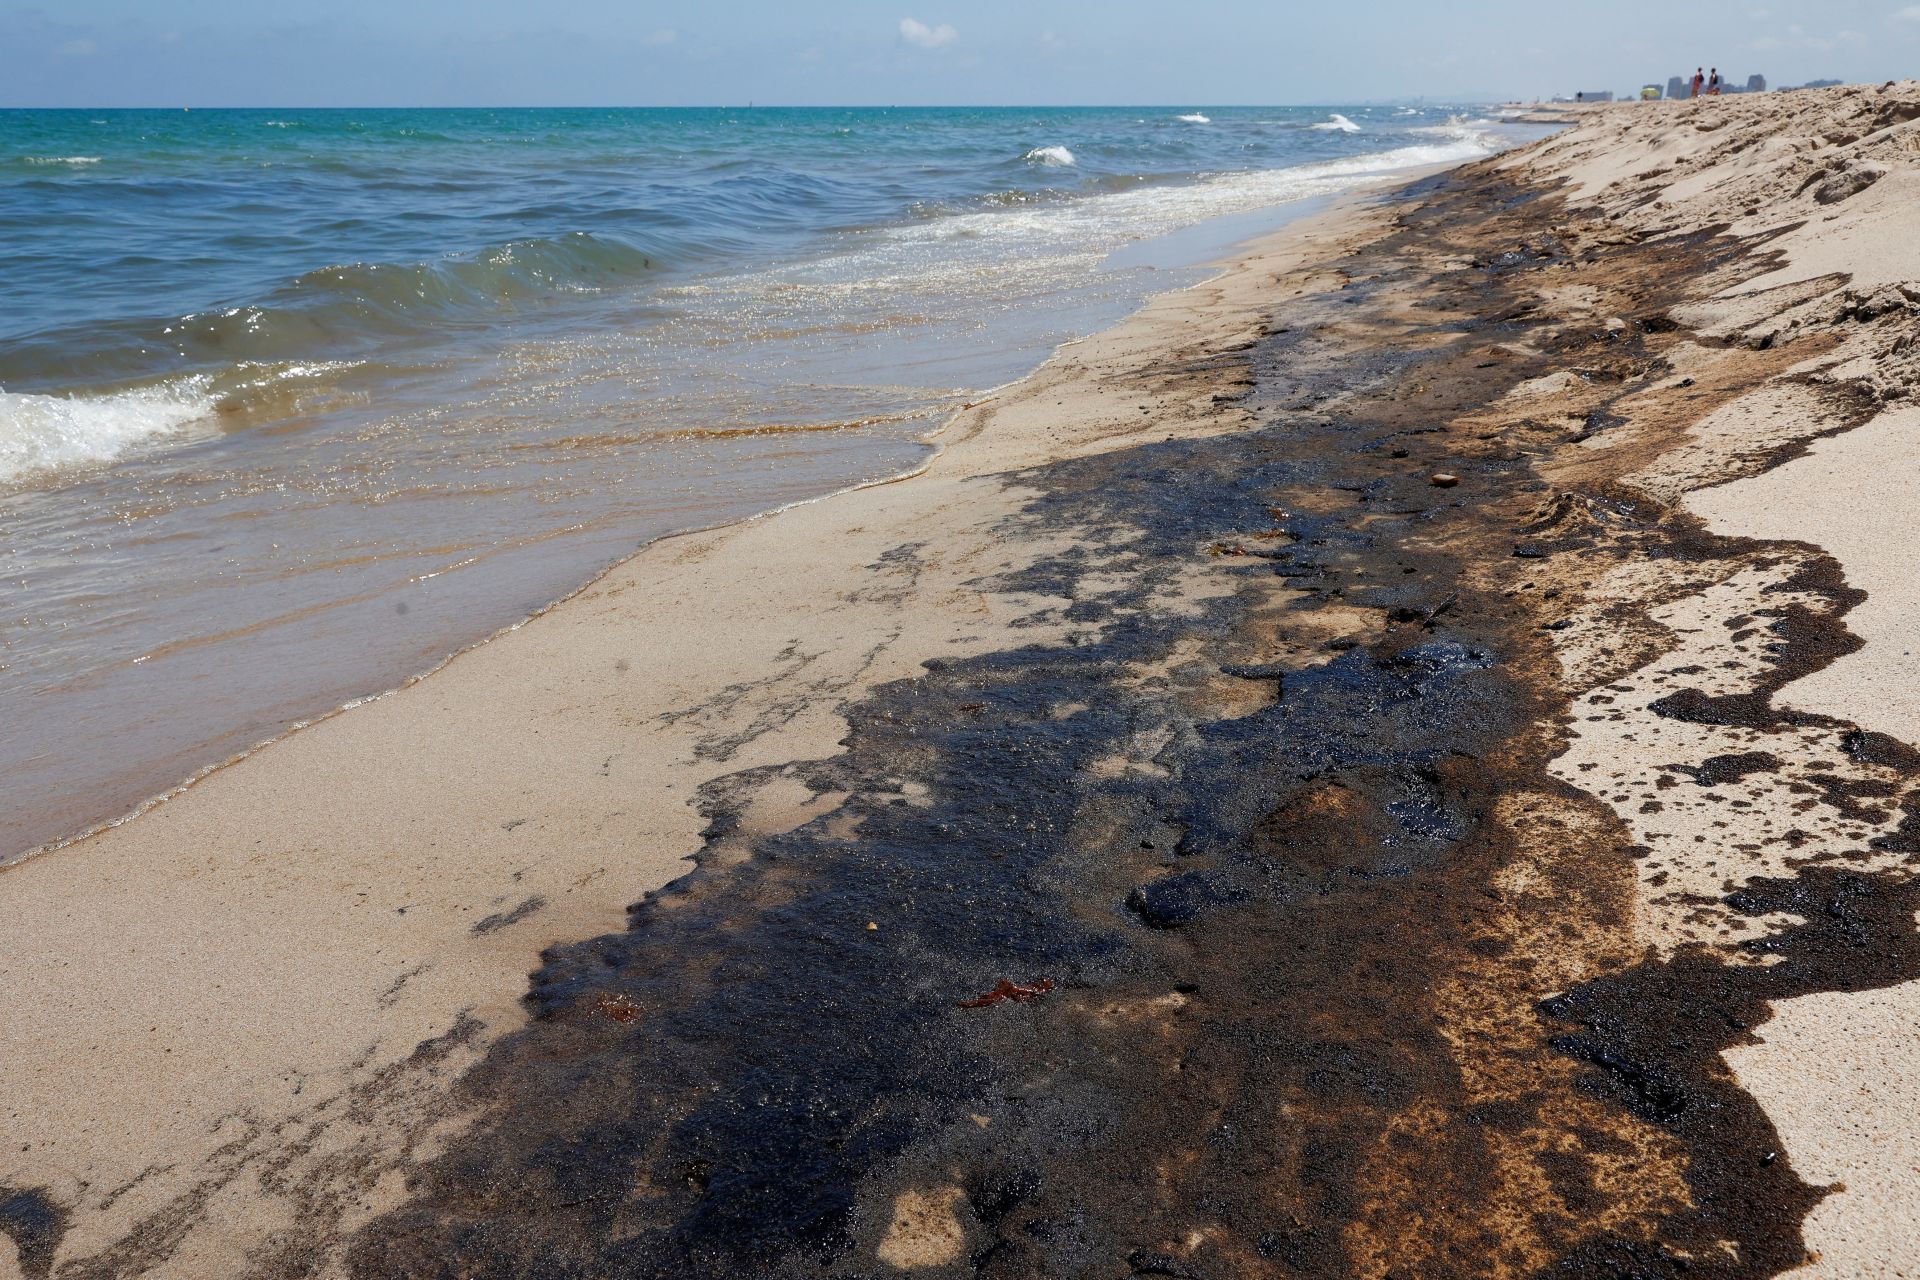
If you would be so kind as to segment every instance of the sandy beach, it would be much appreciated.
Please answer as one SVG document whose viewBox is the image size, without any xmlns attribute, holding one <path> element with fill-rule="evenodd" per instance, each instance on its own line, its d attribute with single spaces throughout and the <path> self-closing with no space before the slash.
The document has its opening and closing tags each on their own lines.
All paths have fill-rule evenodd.
<svg viewBox="0 0 1920 1280">
<path fill-rule="evenodd" d="M 1171 294 L 955 416 L 919 474 L 649 547 L 550 609 L 402 689 L 293 732 L 118 826 L 0 871 L 7 920 L 0 1276 L 1119 1276 L 1920 1276 L 1920 724 L 1909 547 L 1920 532 L 1920 82 L 1584 110 L 1550 140 L 1336 206 L 1241 249 L 1210 282 Z"/>
</svg>

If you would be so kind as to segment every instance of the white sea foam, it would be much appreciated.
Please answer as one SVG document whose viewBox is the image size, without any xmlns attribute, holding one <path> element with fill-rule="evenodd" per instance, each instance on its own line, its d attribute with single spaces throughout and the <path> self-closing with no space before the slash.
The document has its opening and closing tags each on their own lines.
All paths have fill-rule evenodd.
<svg viewBox="0 0 1920 1280">
<path fill-rule="evenodd" d="M 1455 142 L 1469 142 L 1489 136 L 1489 130 L 1495 122 L 1484 120 L 1470 120 L 1454 115 L 1444 124 L 1416 126 L 1406 130 L 1410 134 L 1446 139 Z"/>
<path fill-rule="evenodd" d="M 141 441 L 178 433 L 212 413 L 214 402 L 207 377 L 195 376 L 156 385 L 96 396 L 67 396 L 0 392 L 0 483 L 32 473 L 111 459 Z"/>
<path fill-rule="evenodd" d="M 1361 127 L 1345 116 L 1334 112 L 1330 120 L 1312 125 L 1311 129 L 1323 131 L 1336 131 L 1352 133 L 1361 131 Z"/>
<path fill-rule="evenodd" d="M 774 272 L 754 285 L 783 292 L 820 290 L 823 308 L 846 306 L 848 297 L 904 291 L 919 299 L 951 292 L 968 298 L 995 286 L 1024 297 L 1079 288 L 1112 250 L 1130 242 L 1175 231 L 1210 218 L 1243 213 L 1343 191 L 1411 168 L 1459 162 L 1490 154 L 1501 144 L 1497 132 L 1461 127 L 1454 136 L 1422 140 L 1400 148 L 1287 168 L 1222 173 L 1183 183 L 1156 184 L 1072 199 L 1018 203 L 919 220 L 849 244 L 848 250 L 798 270 Z"/>
<path fill-rule="evenodd" d="M 1027 152 L 1023 158 L 1028 162 L 1051 166 L 1073 166 L 1076 162 L 1073 154 L 1067 147 L 1056 145 L 1036 148 Z"/>
<path fill-rule="evenodd" d="M 96 164 L 100 162 L 101 156 L 57 156 L 51 157 L 29 156 L 25 157 L 26 163 L 38 165 L 58 165 L 83 166 Z"/>
<path fill-rule="evenodd" d="M 1204 114 L 1196 113 L 1183 114 L 1176 116 L 1176 119 L 1185 122 L 1203 124 L 1211 122 L 1209 117 Z"/>
</svg>

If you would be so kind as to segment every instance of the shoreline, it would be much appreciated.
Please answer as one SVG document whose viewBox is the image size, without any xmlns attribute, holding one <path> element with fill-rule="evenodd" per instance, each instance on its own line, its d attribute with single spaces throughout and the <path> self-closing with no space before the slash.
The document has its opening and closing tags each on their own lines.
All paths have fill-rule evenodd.
<svg viewBox="0 0 1920 1280">
<path fill-rule="evenodd" d="M 18 529 L 5 682 L 19 702 L 20 731 L 0 751 L 12 802 L 0 823 L 0 857 L 14 857 L 119 818 L 205 769 L 347 702 L 389 690 L 559 597 L 661 532 L 702 527 L 909 467 L 925 453 L 916 440 L 974 389 L 1026 374 L 1062 336 L 1102 329 L 1175 281 L 1148 259 L 1131 269 L 1094 268 L 1107 248 L 1207 215 L 1345 184 L 1350 170 L 1486 149 L 1500 131 L 1421 120 L 1351 141 L 1238 111 L 1268 167 L 1209 178 L 1225 135 L 1129 118 L 1120 134 L 1138 140 L 1174 129 L 1196 173 L 1109 193 L 1105 159 L 1072 170 L 1007 159 L 1012 184 L 1082 192 L 1032 205 L 958 202 L 930 222 L 904 213 L 773 239 L 721 265 L 679 268 L 573 301 L 565 279 L 545 302 L 493 316 L 475 350 L 434 372 L 358 357 L 178 374 L 164 383 L 219 420 L 143 437 L 121 463 L 24 479 L 6 501 Z M 56 428 L 78 441 L 97 428 L 146 420 L 146 391 L 113 383 L 41 384 L 30 352 L 12 367 L 6 404 L 3 454 Z M 146 160 L 116 153 L 62 199 L 107 200 Z M 1008 126 L 955 124 L 998 155 Z M 605 251 L 562 239 L 555 251 L 578 267 Z M 340 131 L 319 130 L 314 143 L 360 155 Z M 311 244 L 286 271 L 305 271 L 326 252 Z M 896 120 L 880 138 L 908 139 L 916 129 Z M 837 425 L 807 434 L 757 428 Z M 819 115 L 805 127 L 839 138 Z"/>
<path fill-rule="evenodd" d="M 634 557 L 673 539 L 723 530 L 867 488 L 909 480 L 923 474 L 939 454 L 939 441 L 962 414 L 1021 384 L 1065 350 L 1099 335 L 1090 334 L 1061 341 L 1027 374 L 979 391 L 968 403 L 946 415 L 917 441 L 932 450 L 921 462 L 907 470 L 712 523 L 657 534 L 599 568 L 579 584 L 530 613 L 444 654 L 429 666 L 390 687 L 358 696 L 292 723 L 223 758 L 203 764 L 176 783 L 139 801 L 126 811 L 16 852 L 0 854 L 0 870 L 68 847 L 136 819 L 216 773 L 233 766 L 284 739 L 365 704 L 389 698 L 429 678 L 466 653 L 500 639 L 571 600 Z M 1282 233 L 1291 223 L 1321 215 L 1328 207 L 1364 200 L 1435 169 L 1430 167 L 1390 172 L 1336 196 L 1313 196 L 1249 213 L 1227 214 L 1167 234 L 1125 246 L 1120 252 L 1130 260 L 1149 259 L 1157 269 L 1218 272 L 1248 245 Z M 1200 251 L 1186 249 L 1176 262 L 1151 253 L 1152 246 L 1163 241 L 1209 245 Z M 1262 225 L 1261 231 L 1223 237 L 1208 232 L 1215 224 Z M 1148 300 L 1206 283 L 1207 277 L 1148 295 Z"/>
<path fill-rule="evenodd" d="M 576 641 L 603 624 L 607 601 L 632 589 L 631 575 L 710 556 L 799 516 L 817 523 L 849 500 L 916 490 L 1001 408 L 989 400 L 948 419 L 939 449 L 906 485 L 882 481 L 760 517 L 658 540 L 614 565 L 555 606 L 396 690 L 277 738 L 123 822 L 0 870 L 0 889 L 34 933 L 1 968 L 12 982 L 14 1025 L 41 1028 L 15 1045 L 79 1071 L 44 1077 L 12 1117 L 40 1158 L 12 1161 L 0 1180 L 63 1206 L 65 1251 L 114 1254 L 158 1233 L 172 1251 L 176 1229 L 228 1266 L 273 1240 L 286 1195 L 239 1194 L 231 1182 L 276 1157 L 292 1129 L 333 1113 L 333 1135 L 306 1162 L 387 1164 L 441 1138 L 445 1094 L 498 1034 L 524 1024 L 524 973 L 542 947 L 620 927 L 628 902 L 682 874 L 708 820 L 691 793 L 754 762 L 750 747 L 801 754 L 830 752 L 843 690 L 877 681 L 872 654 L 830 655 L 853 665 L 819 690 L 797 735 L 786 723 L 796 712 L 773 697 L 771 732 L 755 721 L 755 686 L 802 673 L 813 659 L 781 644 L 730 662 L 734 674 L 691 677 L 687 707 L 658 706 L 672 738 L 632 772 L 657 778 L 640 815 L 625 807 L 585 825 L 565 816 L 581 785 L 578 774 L 533 818 L 468 785 L 448 789 L 443 770 L 392 757 L 427 732 L 440 756 L 472 760 L 471 724 L 444 729 L 450 685 L 467 682 L 466 711 L 484 719 L 499 691 L 537 687 L 551 666 L 530 642 L 570 623 Z M 144 1043 L 105 1063 L 76 1041 L 92 1034 L 65 1014 L 77 980 L 69 958 L 101 933 L 138 944 L 100 980 L 117 983 L 123 1001 L 169 1015 Z M 1197 313 L 1225 274 L 1161 295 L 1118 327 L 1063 346 L 1015 386 L 1027 390 L 1121 350 L 1158 351 L 1181 326 L 1160 315 Z M 181 1082 L 162 1109 L 173 1123 L 132 1145 L 94 1131 L 100 1097 L 147 1098 L 159 1079 Z M 512 845 L 517 832 L 545 827 L 542 840 L 587 839 L 591 848 L 535 875 Z M 399 876 L 351 851 L 370 834 L 440 863 Z M 771 831 L 804 817 L 813 801 L 789 791 L 761 804 L 742 829 Z M 458 871 L 437 852 L 450 831 L 492 844 L 486 875 Z M 363 970 L 338 953 L 317 973 L 295 958 L 353 935 L 377 957 Z M 484 747 L 496 790 L 525 775 L 497 737 Z M 794 595 L 794 613 L 865 575 L 851 566 Z M 317 992 L 361 992 L 355 1008 L 315 1024 L 310 1012 Z M 990 469 L 1049 458 L 1066 442 L 1044 437 L 991 461 Z M 748 741 L 698 731 L 703 705 L 719 720 L 742 721 Z M 888 669 L 901 676 L 952 643 L 943 633 Z M 505 717 L 525 733 L 563 711 L 552 702 Z M 1344 228 L 1345 208 L 1269 238 Z M 420 920 L 419 893 L 430 895 L 438 919 L 422 936 L 392 927 Z M 174 1214 L 213 1195 L 226 1205 L 173 1227 Z M 363 922 L 357 905 L 374 895 L 389 902 L 384 923 Z M 223 995 L 228 967 L 246 975 L 244 1004 Z M 206 955 L 180 951 L 174 937 L 223 940 Z M 618 709 L 602 736 L 617 747 L 631 717 Z M 625 656 L 594 665 L 622 679 L 638 665 Z M 333 811 L 329 795 L 352 797 L 362 811 L 350 817 Z M 518 652 L 512 675 L 478 671 Z M 254 854 L 258 833 L 272 833 L 278 852 Z M 383 1112 L 380 1124 L 348 1122 L 346 1112 Z M 704 570 L 693 578 L 687 603 L 707 595 Z M 626 865 L 618 885 L 606 885 L 618 850 Z M 411 787 L 381 775 L 384 767 L 413 775 Z M 434 794 L 439 817 L 422 812 L 419 795 Z M 1119 429 L 1134 434 L 1132 392 Z M 201 847 L 223 850 L 199 872 Z M 257 1046 L 251 1059 L 228 1056 L 240 1044 Z M 222 1213 L 252 1228 L 214 1227 Z M 170 1178 L 141 1173 L 179 1162 Z M 339 870 L 311 861 L 325 848 Z M 1377 192 L 1346 199 L 1377 206 Z M 309 1024 L 292 1045 L 286 1027 Z M 629 840 L 649 850 L 636 865 Z M 372 789 L 381 817 L 365 812 Z"/>
<path fill-rule="evenodd" d="M 1638 110 L 1595 108 L 1566 133 L 1289 227 L 960 415 L 921 475 L 646 548 L 539 618 L 390 697 L 286 738 L 70 855 L 0 870 L 22 938 L 5 962 L 17 1098 L 6 1172 L 21 1273 L 498 1274 L 825 1275 L 832 1266 L 929 1275 L 1512 1275 L 1626 1265 L 1712 1275 L 1895 1275 L 1920 1245 L 1909 1199 L 1920 996 L 1919 711 L 1875 691 L 1908 673 L 1909 397 L 1920 384 L 1920 252 L 1911 233 L 1920 85 Z M 139 1011 L 107 1056 L 75 1007 Z"/>
</svg>

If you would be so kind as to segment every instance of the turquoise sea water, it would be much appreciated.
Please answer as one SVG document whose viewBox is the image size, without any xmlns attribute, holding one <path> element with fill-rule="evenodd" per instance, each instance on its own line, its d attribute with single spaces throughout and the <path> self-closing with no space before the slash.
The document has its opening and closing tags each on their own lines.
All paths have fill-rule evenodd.
<svg viewBox="0 0 1920 1280">
<path fill-rule="evenodd" d="M 1485 155 L 1503 136 L 1467 108 L 1167 108 L 1147 109 L 0 111 L 0 476 L 0 706 L 0 858 L 105 818 L 300 719 L 388 686 L 560 595 L 639 542 L 902 470 L 924 454 L 923 435 L 962 398 L 1030 370 L 1058 342 L 1099 329 L 1182 276 L 1124 248 L 1201 223 L 1339 191 L 1386 171 Z"/>
</svg>

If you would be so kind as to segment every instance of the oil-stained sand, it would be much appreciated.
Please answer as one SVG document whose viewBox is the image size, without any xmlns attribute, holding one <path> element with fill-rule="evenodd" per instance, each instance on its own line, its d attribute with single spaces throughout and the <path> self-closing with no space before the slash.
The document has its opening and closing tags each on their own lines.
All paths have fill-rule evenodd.
<svg viewBox="0 0 1920 1280">
<path fill-rule="evenodd" d="M 1817 552 L 1721 536 L 1633 491 L 1626 448 L 1560 486 L 1553 460 L 1627 421 L 1627 401 L 1675 378 L 1665 351 L 1699 339 L 1669 313 L 1695 289 L 1775 267 L 1769 236 L 1706 230 L 1580 253 L 1608 228 L 1547 189 L 1509 186 L 1483 171 L 1437 182 L 1393 235 L 1342 262 L 1343 287 L 1282 305 L 1244 358 L 1257 430 L 1118 450 L 1008 477 L 1037 493 L 1008 533 L 1069 533 L 1072 549 L 991 584 L 1069 600 L 1067 640 L 985 654 L 885 688 L 854 711 L 845 754 L 800 767 L 809 787 L 849 797 L 836 811 L 652 898 L 625 934 L 554 952 L 535 985 L 543 1016 L 469 1081 L 498 1118 L 426 1174 L 411 1205 L 372 1227 L 352 1257 L 363 1274 L 854 1275 L 875 1266 L 980 1275 L 1765 1275 L 1807 1260 L 1799 1223 L 1821 1198 L 1724 1060 L 1781 998 L 1886 987 L 1920 977 L 1916 892 L 1901 872 L 1806 866 L 1786 877 L 1734 876 L 1707 903 L 1756 922 L 1739 951 L 1638 949 L 1635 883 L 1649 852 L 1615 814 L 1554 767 L 1567 712 L 1552 642 L 1606 571 L 1651 561 L 1678 582 L 1802 560 L 1751 620 L 1767 648 L 1768 677 L 1736 690 L 1682 680 L 1649 708 L 1654 718 L 1787 734 L 1812 728 L 1874 754 L 1858 727 L 1777 707 L 1779 690 L 1857 646 L 1842 619 L 1859 598 Z M 1801 825 L 1848 823 L 1851 807 L 1910 785 L 1913 759 L 1888 746 L 1874 765 L 1899 780 L 1807 789 Z M 1152 600 L 1207 561 L 1228 564 L 1238 586 L 1197 618 L 1156 616 Z M 1499 422 L 1511 392 L 1573 363 L 1576 410 Z M 1779 759 L 1757 750 L 1668 766 L 1695 789 L 1776 772 Z M 1054 988 L 979 1010 L 968 999 L 1001 979 Z M 1566 309 L 1557 277 L 1570 269 L 1585 305 Z M 716 833 L 727 829 L 729 795 L 709 795 Z"/>
<path fill-rule="evenodd" d="M 1777 1087 L 1831 1039 L 1858 1034 L 1898 1096 L 1916 1069 L 1892 1018 L 1845 1020 L 1871 999 L 1898 1009 L 1919 980 L 1920 759 L 1892 725 L 1867 723 L 1802 690 L 1877 653 L 1888 624 L 1850 624 L 1897 575 L 1850 570 L 1854 542 L 1750 525 L 1734 495 L 1883 420 L 1913 384 L 1920 309 L 1888 279 L 1849 280 L 1825 245 L 1904 219 L 1920 91 L 1901 87 L 1594 115 L 1556 141 L 1427 182 L 1351 229 L 1242 264 L 1209 303 L 1259 321 L 1255 332 L 1171 310 L 1133 347 L 1091 349 L 990 409 L 925 479 L 708 540 L 706 565 L 784 575 L 782 527 L 862 566 L 834 607 L 869 627 L 921 624 L 778 648 L 768 672 L 673 713 L 700 731 L 701 866 L 635 906 L 628 928 L 546 950 L 523 1028 L 457 1042 L 477 1063 L 402 1116 L 440 1126 L 416 1151 L 335 1170 L 330 1187 L 362 1205 L 248 1249 L 253 1273 L 388 1276 L 1716 1276 L 1900 1274 L 1898 1191 L 1831 1183 L 1829 1169 L 1898 1170 L 1843 1119 L 1801 1109 Z M 91 1253 L 70 1248 L 80 1200 L 17 1178 L 0 1217 L 29 1275 L 120 1274 L 175 1266 L 192 1224 Z M 783 752 L 779 727 L 830 700 L 846 728 L 838 746 Z M 876 673 L 796 696 L 782 682 L 863 643 Z"/>
</svg>

